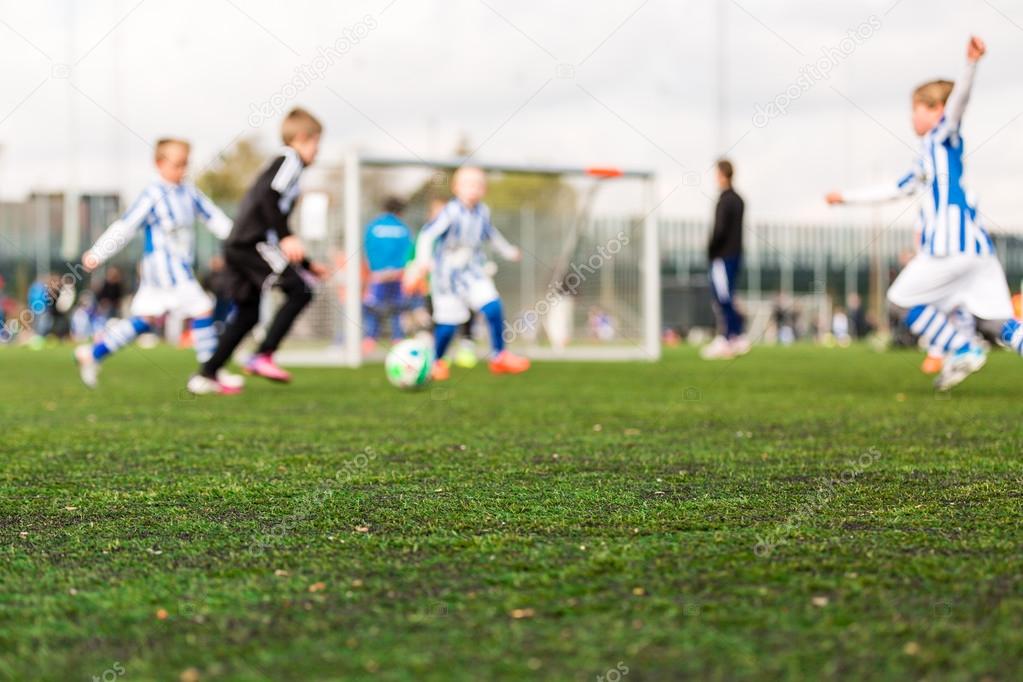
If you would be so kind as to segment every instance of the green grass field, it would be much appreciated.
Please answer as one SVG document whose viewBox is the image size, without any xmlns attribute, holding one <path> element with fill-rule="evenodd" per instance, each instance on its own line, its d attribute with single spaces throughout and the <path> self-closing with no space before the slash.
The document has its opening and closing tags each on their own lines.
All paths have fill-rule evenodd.
<svg viewBox="0 0 1023 682">
<path fill-rule="evenodd" d="M 757 679 L 1016 680 L 1023 678 L 1023 476 L 1020 360 L 1004 352 L 950 396 L 937 396 L 917 369 L 919 354 L 807 348 L 766 348 L 733 363 L 705 364 L 690 350 L 670 352 L 661 364 L 540 364 L 525 376 L 496 378 L 480 368 L 458 372 L 446 386 L 405 394 L 388 387 L 379 365 L 357 370 L 298 370 L 290 388 L 252 382 L 244 396 L 188 400 L 180 390 L 193 362 L 189 352 L 125 351 L 107 365 L 98 392 L 78 385 L 68 350 L 0 349 L 2 458 L 0 608 L 0 680 L 450 680 L 527 679 L 624 681 Z"/>
</svg>

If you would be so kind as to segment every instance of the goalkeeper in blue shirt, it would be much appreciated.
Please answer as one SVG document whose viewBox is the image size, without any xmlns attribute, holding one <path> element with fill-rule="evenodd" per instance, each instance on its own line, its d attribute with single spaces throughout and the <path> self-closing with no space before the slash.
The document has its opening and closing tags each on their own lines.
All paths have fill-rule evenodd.
<svg viewBox="0 0 1023 682">
<path fill-rule="evenodd" d="M 399 199 L 392 197 L 384 200 L 383 212 L 367 226 L 364 241 L 364 250 L 369 269 L 368 286 L 363 300 L 364 328 L 363 353 L 373 352 L 380 335 L 382 317 L 389 317 L 392 340 L 400 340 L 404 335 L 400 315 L 409 305 L 402 291 L 401 282 L 405 267 L 411 257 L 413 246 L 411 231 L 401 218 L 406 205 Z"/>
</svg>

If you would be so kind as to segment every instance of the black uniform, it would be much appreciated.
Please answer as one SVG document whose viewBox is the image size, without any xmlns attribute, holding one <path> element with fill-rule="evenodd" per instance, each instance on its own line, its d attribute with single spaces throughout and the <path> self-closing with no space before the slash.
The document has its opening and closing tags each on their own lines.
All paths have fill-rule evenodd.
<svg viewBox="0 0 1023 682">
<path fill-rule="evenodd" d="M 744 320 L 735 306 L 734 295 L 740 270 L 743 242 L 744 201 L 730 186 L 720 194 L 715 213 L 714 227 L 708 246 L 708 271 L 712 294 L 721 314 L 721 320 L 725 337 L 731 339 L 743 334 Z"/>
<path fill-rule="evenodd" d="M 277 313 L 257 354 L 273 354 L 300 313 L 312 299 L 311 285 L 312 277 L 306 270 L 308 260 L 297 266 L 290 264 L 278 246 L 279 241 L 291 235 L 288 219 L 299 193 L 299 180 L 304 164 L 295 149 L 287 147 L 260 175 L 242 200 L 231 232 L 225 241 L 224 250 L 228 287 L 236 306 L 235 316 L 224 331 L 215 354 L 201 369 L 203 375 L 212 378 L 229 359 L 243 338 L 258 322 L 261 295 L 265 288 L 277 285 L 288 298 Z"/>
<path fill-rule="evenodd" d="M 708 247 L 708 261 L 720 258 L 725 259 L 742 256 L 743 236 L 744 201 L 733 189 L 729 188 L 721 192 L 716 208 L 714 227 Z"/>
</svg>

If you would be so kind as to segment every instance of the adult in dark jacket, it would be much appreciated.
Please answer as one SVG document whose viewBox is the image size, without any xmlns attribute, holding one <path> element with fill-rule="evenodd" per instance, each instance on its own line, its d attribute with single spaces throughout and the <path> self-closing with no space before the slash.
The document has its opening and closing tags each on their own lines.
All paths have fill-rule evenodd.
<svg viewBox="0 0 1023 682">
<path fill-rule="evenodd" d="M 743 237 L 744 201 L 733 187 L 734 166 L 727 160 L 720 160 L 717 164 L 717 180 L 721 191 L 716 208 L 714 226 L 708 245 L 708 256 L 710 285 L 722 333 L 702 351 L 704 357 L 710 359 L 729 358 L 749 351 L 749 343 L 743 335 L 744 320 L 736 308 L 734 296 L 742 259 Z"/>
</svg>

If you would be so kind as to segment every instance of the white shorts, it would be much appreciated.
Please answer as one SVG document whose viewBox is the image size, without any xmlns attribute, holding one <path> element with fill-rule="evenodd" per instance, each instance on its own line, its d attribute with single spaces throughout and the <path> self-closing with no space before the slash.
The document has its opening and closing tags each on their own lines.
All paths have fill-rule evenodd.
<svg viewBox="0 0 1023 682">
<path fill-rule="evenodd" d="M 158 316 L 172 312 L 186 318 L 194 318 L 213 311 L 213 302 L 194 278 L 178 282 L 174 287 L 161 287 L 150 285 L 141 285 L 131 302 L 131 315 L 141 317 Z"/>
<path fill-rule="evenodd" d="M 437 324 L 450 325 L 462 324 L 470 319 L 471 311 L 477 311 L 487 304 L 498 299 L 499 295 L 491 278 L 484 275 L 475 275 L 462 282 L 455 292 L 438 292 L 434 290 L 431 295 L 433 310 L 433 319 Z"/>
<path fill-rule="evenodd" d="M 899 274 L 888 290 L 887 297 L 891 303 L 904 308 L 911 308 L 918 305 L 933 305 L 946 312 L 960 306 L 975 317 L 986 320 L 1000 320 L 1013 318 L 1014 314 L 1010 293 L 1001 264 L 995 256 L 979 256 L 967 254 L 959 254 L 954 256 L 938 257 L 919 255 L 913 258 Z"/>
</svg>

